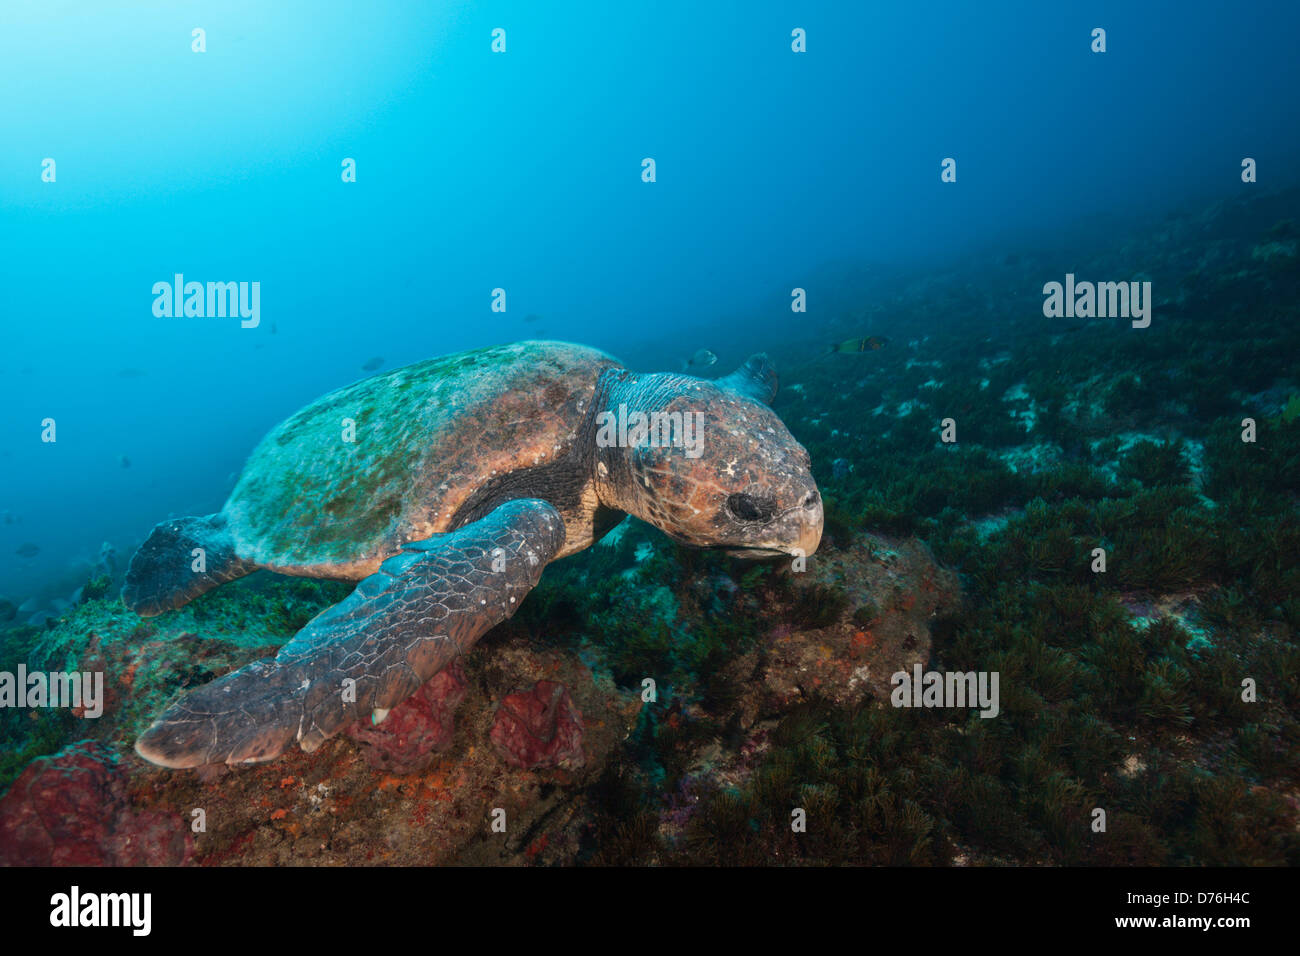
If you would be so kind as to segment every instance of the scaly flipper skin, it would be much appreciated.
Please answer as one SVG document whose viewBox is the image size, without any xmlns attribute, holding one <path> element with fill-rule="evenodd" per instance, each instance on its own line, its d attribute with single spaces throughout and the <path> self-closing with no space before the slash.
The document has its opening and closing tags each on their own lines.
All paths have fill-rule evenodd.
<svg viewBox="0 0 1300 956">
<path fill-rule="evenodd" d="M 224 515 L 219 514 L 169 519 L 157 525 L 148 538 L 131 559 L 122 596 L 128 607 L 146 617 L 180 607 L 208 590 L 251 573 L 257 566 L 239 558 L 228 531 Z M 196 550 L 201 549 L 204 557 L 202 571 L 193 570 Z"/>
<path fill-rule="evenodd" d="M 565 524 L 555 507 L 539 499 L 510 500 L 479 520 L 447 534 L 409 544 L 358 585 L 350 597 L 317 616 L 272 659 L 258 661 L 190 693 L 169 708 L 137 741 L 136 752 L 153 763 L 172 768 L 269 761 L 295 740 L 308 753 L 353 722 L 376 712 L 379 719 L 472 645 L 484 632 L 512 615 L 565 542 Z"/>
</svg>

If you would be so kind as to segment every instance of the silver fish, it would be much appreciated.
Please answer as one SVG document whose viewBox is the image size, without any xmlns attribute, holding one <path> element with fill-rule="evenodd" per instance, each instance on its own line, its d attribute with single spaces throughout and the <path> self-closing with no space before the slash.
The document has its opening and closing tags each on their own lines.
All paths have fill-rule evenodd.
<svg viewBox="0 0 1300 956">
<path fill-rule="evenodd" d="M 701 369 L 710 367 L 718 362 L 718 357 L 711 351 L 707 349 L 701 348 L 688 360 L 683 364 L 683 369 Z"/>
</svg>

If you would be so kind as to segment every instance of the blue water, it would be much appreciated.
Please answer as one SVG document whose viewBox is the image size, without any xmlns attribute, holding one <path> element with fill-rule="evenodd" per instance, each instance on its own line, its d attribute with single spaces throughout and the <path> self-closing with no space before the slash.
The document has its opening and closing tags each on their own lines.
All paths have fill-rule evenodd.
<svg viewBox="0 0 1300 956">
<path fill-rule="evenodd" d="M 219 3 L 3 0 L 0 4 L 0 474 L 0 596 L 71 592 L 106 541 L 124 557 L 161 517 L 218 511 L 248 450 L 269 427 L 318 394 L 358 378 L 372 356 L 388 368 L 452 350 L 542 336 L 592 343 L 642 368 L 672 368 L 702 346 L 719 353 L 721 373 L 754 351 L 823 340 L 827 323 L 873 293 L 829 276 L 942 268 L 962 257 L 1106 234 L 1180 204 L 1295 183 L 1300 9 L 1295 3 L 707 3 L 229 2 Z M 190 280 L 260 283 L 260 320 L 155 317 L 153 286 L 180 273 Z M 808 289 L 808 314 L 790 314 L 790 289 Z M 1243 156 L 1259 160 L 1259 184 L 1240 182 Z M 1090 52 L 1092 28 L 1106 28 L 1107 53 Z M 957 159 L 957 182 L 939 181 L 943 158 Z M 806 29 L 807 53 L 791 52 L 791 29 Z M 492 289 L 506 289 L 507 312 L 492 312 Z M 206 30 L 206 53 L 191 51 L 193 28 Z M 57 442 L 41 442 L 43 419 L 55 419 Z M 493 29 L 506 30 L 506 53 L 491 51 Z M 656 160 L 656 182 L 641 181 L 645 157 Z M 344 159 L 356 160 L 356 183 L 342 182 Z M 55 160 L 55 182 L 41 181 L 45 158 Z M 935 314 L 935 332 L 963 316 Z"/>
</svg>

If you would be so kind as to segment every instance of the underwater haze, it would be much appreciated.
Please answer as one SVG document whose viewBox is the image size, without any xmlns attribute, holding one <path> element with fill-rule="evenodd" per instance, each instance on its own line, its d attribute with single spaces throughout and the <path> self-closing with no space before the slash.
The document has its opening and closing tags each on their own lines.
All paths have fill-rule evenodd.
<svg viewBox="0 0 1300 956">
<path fill-rule="evenodd" d="M 1300 17 L 1293 3 L 930 4 L 922 23 L 913 4 L 664 3 L 655 5 L 462 3 L 103 4 L 12 0 L 0 9 L 0 205 L 5 349 L 0 364 L 6 524 L 0 523 L 0 594 L 24 596 L 97 554 L 106 540 L 125 553 L 163 514 L 216 512 L 250 448 L 271 425 L 315 396 L 364 375 L 363 362 L 382 357 L 387 368 L 461 349 L 534 337 L 586 342 L 643 369 L 673 368 L 700 348 L 713 349 L 727 367 L 825 319 L 845 290 L 811 287 L 807 315 L 792 319 L 789 292 L 834 262 L 928 268 L 973 249 L 1057 239 L 1082 225 L 1099 232 L 1159 206 L 1246 190 L 1235 171 L 1242 156 L 1263 155 L 1261 177 L 1277 184 L 1295 168 L 1300 67 L 1290 41 Z M 189 281 L 260 282 L 260 322 L 154 316 L 152 286 L 179 273 Z M 1091 53 L 1091 29 L 1107 28 L 1107 52 Z M 957 159 L 957 183 L 940 182 L 941 160 Z M 807 53 L 791 52 L 793 28 L 807 30 Z M 57 443 L 41 442 L 44 419 L 56 420 Z M 206 52 L 192 52 L 194 27 L 206 31 Z M 506 29 L 506 53 L 491 50 L 496 27 Z M 492 312 L 494 288 L 506 290 L 506 312 Z M 355 159 L 356 182 L 342 182 L 343 160 Z M 655 182 L 642 182 L 644 158 L 655 160 Z M 45 159 L 55 161 L 55 182 L 42 181 Z M 866 332 L 890 335 L 888 315 Z M 935 314 L 936 328 L 963 317 Z"/>
<path fill-rule="evenodd" d="M 1300 56 L 1300 6 L 1290 0 L 1107 2 L 654 2 L 0 0 L 0 864 L 818 864 L 1283 866 L 1300 860 Z M 465 601 L 479 629 L 414 683 L 323 728 L 290 706 L 338 677 L 320 662 L 393 650 L 390 613 L 429 597 L 403 570 L 509 539 L 534 559 L 498 618 Z M 711 395 L 704 457 L 655 488 L 637 453 L 601 459 L 571 410 L 629 380 L 577 345 L 602 350 L 636 373 L 680 373 L 658 395 Z M 323 395 L 352 383 L 385 448 L 298 444 L 309 414 L 291 420 L 245 473 L 259 440 Z M 6 697 L 21 669 L 100 675 L 99 713 Z M 174 735 L 217 686 L 259 727 Z M 343 518 L 394 517 L 409 499 L 432 506 L 394 548 Z M 929 675 L 969 675 L 972 698 L 931 700 L 920 691 Z M 489 456 L 524 419 L 544 422 L 503 472 Z M 213 545 L 199 585 L 185 564 L 195 542 Z M 393 376 L 413 362 L 523 342 Z M 284 647 L 317 656 L 288 663 L 256 664 Z M 479 823 L 509 805 L 505 838 Z M 189 830 L 191 808 L 207 807 L 210 830 Z"/>
</svg>

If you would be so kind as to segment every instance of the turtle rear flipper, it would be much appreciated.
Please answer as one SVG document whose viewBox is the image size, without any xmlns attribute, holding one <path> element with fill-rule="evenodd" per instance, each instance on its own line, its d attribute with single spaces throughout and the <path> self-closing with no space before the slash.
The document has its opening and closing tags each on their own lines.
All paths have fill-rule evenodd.
<svg viewBox="0 0 1300 956">
<path fill-rule="evenodd" d="M 358 585 L 348 598 L 318 615 L 272 659 L 258 661 L 192 692 L 170 707 L 136 742 L 137 753 L 164 767 L 187 768 L 217 763 L 249 763 L 274 759 L 295 739 L 308 752 L 359 718 L 381 718 L 497 624 L 511 616 L 565 542 L 565 525 L 558 511 L 544 500 L 524 499 L 509 502 L 457 531 L 409 544 Z"/>
<path fill-rule="evenodd" d="M 745 396 L 764 404 L 770 404 L 777 394 L 779 386 L 779 376 L 766 353 L 757 353 L 750 356 L 742 366 L 735 371 L 716 380 L 716 384 L 732 389 Z"/>
<path fill-rule="evenodd" d="M 143 616 L 153 616 L 165 610 L 179 608 L 206 591 L 256 570 L 256 565 L 239 558 L 227 529 L 225 516 L 221 513 L 206 516 L 173 518 L 158 524 L 144 543 L 132 557 L 127 573 L 122 597 L 127 606 Z"/>
</svg>

